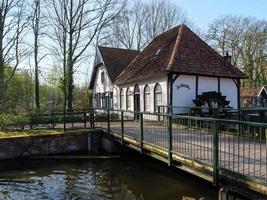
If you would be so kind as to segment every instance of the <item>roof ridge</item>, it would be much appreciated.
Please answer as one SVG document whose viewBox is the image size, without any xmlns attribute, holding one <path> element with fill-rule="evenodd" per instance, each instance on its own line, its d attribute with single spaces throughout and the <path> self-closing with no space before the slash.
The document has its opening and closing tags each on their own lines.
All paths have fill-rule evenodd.
<svg viewBox="0 0 267 200">
<path fill-rule="evenodd" d="M 170 70 L 172 65 L 173 65 L 175 58 L 175 56 L 177 52 L 177 50 L 181 40 L 181 35 L 183 30 L 184 24 L 180 25 L 182 26 L 178 26 L 179 30 L 177 36 L 174 47 L 173 48 L 172 54 L 170 58 L 170 60 L 167 66 L 166 71 Z"/>
<path fill-rule="evenodd" d="M 99 45 L 96 47 L 100 48 L 104 48 L 113 49 L 122 50 L 131 51 L 135 51 L 140 52 L 140 50 L 131 49 L 123 48 L 115 47 L 103 46 Z"/>
</svg>

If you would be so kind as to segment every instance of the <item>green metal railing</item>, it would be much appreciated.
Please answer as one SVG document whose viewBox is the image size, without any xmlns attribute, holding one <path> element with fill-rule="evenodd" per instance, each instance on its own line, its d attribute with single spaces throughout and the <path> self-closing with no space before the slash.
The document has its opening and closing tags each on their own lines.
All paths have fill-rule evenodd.
<svg viewBox="0 0 267 200">
<path fill-rule="evenodd" d="M 177 155 L 211 167 L 213 171 L 214 184 L 217 185 L 219 180 L 218 174 L 222 170 L 229 171 L 238 176 L 253 180 L 267 185 L 267 155 L 266 146 L 267 124 L 241 121 L 216 119 L 181 115 L 172 115 L 157 113 L 151 113 L 116 110 L 95 110 L 95 117 L 99 115 L 107 115 L 104 121 L 95 121 L 95 124 L 111 133 L 113 132 L 119 134 L 123 144 L 125 136 L 137 141 L 140 152 L 144 151 L 143 144 L 150 144 L 158 148 L 166 151 L 168 155 L 167 159 L 170 166 L 172 163 L 173 155 Z"/>
<path fill-rule="evenodd" d="M 68 129 L 83 128 L 94 128 L 94 113 L 93 109 L 78 109 L 76 110 L 69 111 L 63 110 L 59 110 L 56 112 L 50 111 L 52 112 L 42 113 L 33 113 L 29 115 L 29 123 L 24 125 L 24 128 L 28 126 L 32 129 L 37 128 L 50 128 L 54 129 L 54 128 L 66 130 Z"/>
<path fill-rule="evenodd" d="M 173 164 L 175 155 L 197 163 L 207 166 L 212 169 L 210 172 L 213 177 L 214 184 L 217 185 L 219 181 L 219 175 L 222 172 L 231 172 L 231 174 L 241 177 L 245 180 L 252 180 L 267 186 L 267 124 L 254 122 L 230 120 L 189 116 L 185 115 L 174 115 L 159 113 L 136 112 L 121 110 L 93 109 L 86 110 L 73 110 L 72 112 L 62 111 L 40 114 L 32 114 L 30 124 L 24 125 L 25 129 L 28 126 L 32 128 L 59 128 L 64 130 L 76 128 L 99 128 L 103 129 L 109 133 L 116 133 L 119 137 L 122 144 L 124 144 L 128 138 L 134 140 L 137 145 L 136 149 L 142 153 L 146 150 L 144 145 L 150 145 L 162 151 L 166 152 L 166 161 L 169 165 Z"/>
<path fill-rule="evenodd" d="M 172 106 L 158 106 L 156 110 L 157 113 L 170 114 L 174 114 L 205 117 L 217 118 L 233 120 L 233 119 L 243 121 L 251 121 L 256 122 L 267 123 L 267 107 L 242 108 L 238 109 L 228 108 L 219 108 L 197 107 L 192 107 Z"/>
</svg>

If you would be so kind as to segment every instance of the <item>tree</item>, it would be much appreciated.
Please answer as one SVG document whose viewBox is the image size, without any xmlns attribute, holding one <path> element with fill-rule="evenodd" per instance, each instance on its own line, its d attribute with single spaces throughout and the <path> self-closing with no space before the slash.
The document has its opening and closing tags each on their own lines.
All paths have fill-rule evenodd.
<svg viewBox="0 0 267 200">
<path fill-rule="evenodd" d="M 258 85 L 267 84 L 266 80 L 267 56 L 267 42 L 267 20 L 258 20 L 254 18 L 250 17 L 231 16 L 227 15 L 216 19 L 214 21 L 209 27 L 208 32 L 206 36 L 207 40 L 221 55 L 225 55 L 227 51 L 231 54 L 232 58 L 232 64 L 237 67 L 244 71 L 248 77 L 248 81 L 244 82 L 250 85 Z"/>
<path fill-rule="evenodd" d="M 6 87 L 5 93 L 6 93 L 4 100 L 7 102 L 4 106 L 5 111 L 13 111 L 22 112 L 30 109 L 31 108 L 32 88 L 33 83 L 28 71 L 24 70 L 16 70 L 14 74 L 13 73 L 13 67 L 7 66 L 5 66 L 5 77 L 10 77 L 12 73 L 14 78 L 10 79 L 9 83 Z"/>
<path fill-rule="evenodd" d="M 41 59 L 39 59 L 39 41 L 41 33 L 40 34 L 41 12 L 41 1 L 39 0 L 33 0 L 32 9 L 33 14 L 32 16 L 31 25 L 33 33 L 34 41 L 33 45 L 34 69 L 34 79 L 35 79 L 34 83 L 34 88 L 35 106 L 36 110 L 39 110 L 40 108 L 40 104 L 39 79 L 39 61 L 40 63 Z"/>
<path fill-rule="evenodd" d="M 49 13 L 52 27 L 52 33 L 54 41 L 57 45 L 56 45 L 60 52 L 57 52 L 62 63 L 64 76 L 63 76 L 65 87 L 65 92 L 67 103 L 67 108 L 72 111 L 73 105 L 73 91 L 74 89 L 73 76 L 75 69 L 85 58 L 88 48 L 92 43 L 98 32 L 112 20 L 115 19 L 122 10 L 125 4 L 124 1 L 116 0 L 50 0 L 52 7 Z"/>
<path fill-rule="evenodd" d="M 187 16 L 187 14 L 180 8 L 165 0 L 151 0 L 147 2 L 137 0 L 133 3 L 128 5 L 128 7 L 121 13 L 119 17 L 114 19 L 111 24 L 107 28 L 102 31 L 102 38 L 100 37 L 99 43 L 104 44 L 108 44 L 109 46 L 118 47 L 129 49 L 136 49 L 140 50 L 144 48 L 148 43 L 158 35 L 163 32 L 179 24 L 183 23 L 194 29 L 195 29 L 192 23 Z"/>
<path fill-rule="evenodd" d="M 24 32 L 27 27 L 29 20 L 25 7 L 25 0 L 2 0 L 0 6 L 0 105 L 4 104 L 3 100 L 5 96 L 5 91 L 8 83 L 12 78 L 15 74 L 15 72 L 18 66 L 27 54 L 23 40 L 25 36 L 25 32 Z M 9 77 L 4 77 L 5 67 L 9 65 L 13 65 L 12 71 L 9 75 Z"/>
</svg>

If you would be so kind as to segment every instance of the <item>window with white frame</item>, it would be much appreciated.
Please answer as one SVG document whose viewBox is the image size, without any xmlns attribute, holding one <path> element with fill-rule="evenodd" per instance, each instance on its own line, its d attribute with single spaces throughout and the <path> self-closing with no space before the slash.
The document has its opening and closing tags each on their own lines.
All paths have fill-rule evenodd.
<svg viewBox="0 0 267 200">
<path fill-rule="evenodd" d="M 154 90 L 154 100 L 155 112 L 159 111 L 158 110 L 158 107 L 161 106 L 162 106 L 162 89 L 159 83 L 157 83 Z"/>
<path fill-rule="evenodd" d="M 148 85 L 146 85 L 144 89 L 144 111 L 148 111 L 146 112 L 150 111 L 151 107 L 151 102 L 150 89 Z"/>
<path fill-rule="evenodd" d="M 123 88 L 121 88 L 120 91 L 120 109 L 123 109 L 124 107 L 124 97 Z"/>
<path fill-rule="evenodd" d="M 127 88 L 126 95 L 126 110 L 130 110 L 131 106 L 131 93 L 129 88 Z"/>
</svg>

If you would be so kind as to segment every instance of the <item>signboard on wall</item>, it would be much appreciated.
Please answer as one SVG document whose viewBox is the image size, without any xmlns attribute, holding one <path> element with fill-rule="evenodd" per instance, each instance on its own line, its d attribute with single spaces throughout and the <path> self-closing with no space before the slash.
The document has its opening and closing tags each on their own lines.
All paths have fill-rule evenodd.
<svg viewBox="0 0 267 200">
<path fill-rule="evenodd" d="M 185 88 L 189 90 L 191 90 L 190 86 L 187 84 L 183 84 L 183 83 L 179 85 L 177 85 L 177 90 L 179 90 L 181 88 Z"/>
</svg>

